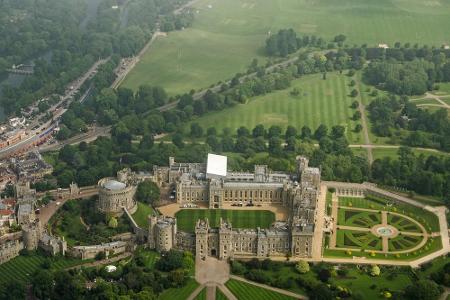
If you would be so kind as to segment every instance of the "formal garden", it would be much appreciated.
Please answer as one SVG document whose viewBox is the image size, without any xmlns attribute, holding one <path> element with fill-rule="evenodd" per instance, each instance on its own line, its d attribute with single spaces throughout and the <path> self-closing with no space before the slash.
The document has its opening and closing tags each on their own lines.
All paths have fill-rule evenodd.
<svg viewBox="0 0 450 300">
<path fill-rule="evenodd" d="M 339 197 L 338 202 L 333 205 L 332 196 L 329 191 L 326 198 L 327 214 L 336 218 L 333 232 L 325 237 L 324 252 L 324 257 L 361 257 L 381 259 L 411 260 L 439 250 L 442 246 L 441 240 L 439 236 L 439 221 L 436 215 L 424 209 L 411 205 L 392 201 L 369 195 L 364 198 Z"/>
</svg>

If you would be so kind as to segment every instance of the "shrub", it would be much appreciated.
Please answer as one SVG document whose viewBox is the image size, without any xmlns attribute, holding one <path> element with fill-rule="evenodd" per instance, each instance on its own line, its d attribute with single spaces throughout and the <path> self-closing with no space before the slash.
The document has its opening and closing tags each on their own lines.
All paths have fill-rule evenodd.
<svg viewBox="0 0 450 300">
<path fill-rule="evenodd" d="M 305 274 L 305 273 L 309 272 L 310 268 L 308 262 L 307 262 L 303 260 L 299 260 L 295 267 L 297 271 L 301 274 Z"/>
</svg>

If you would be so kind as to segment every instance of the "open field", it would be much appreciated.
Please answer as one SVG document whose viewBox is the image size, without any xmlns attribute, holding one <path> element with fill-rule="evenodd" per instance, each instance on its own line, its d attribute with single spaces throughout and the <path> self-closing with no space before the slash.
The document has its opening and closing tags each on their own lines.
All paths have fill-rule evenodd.
<svg viewBox="0 0 450 300">
<path fill-rule="evenodd" d="M 148 215 L 152 214 L 153 210 L 152 209 L 149 205 L 144 203 L 138 202 L 138 209 L 132 216 L 135 221 L 139 227 L 143 228 L 147 228 L 148 224 Z"/>
<path fill-rule="evenodd" d="M 345 0 L 337 2 L 330 0 L 309 1 L 287 0 L 231 0 L 227 1 L 213 0 L 201 0 L 194 5 L 196 9 L 195 21 L 192 27 L 178 32 L 171 32 L 168 37 L 158 39 L 126 79 L 123 86 L 135 89 L 141 84 L 162 85 L 171 95 L 195 89 L 206 87 L 215 82 L 229 78 L 236 73 L 244 71 L 252 59 L 256 57 L 263 61 L 262 50 L 267 34 L 283 28 L 292 28 L 301 34 L 316 35 L 330 40 L 337 34 L 346 34 L 349 44 L 361 44 L 376 45 L 380 43 L 387 43 L 391 45 L 397 41 L 439 46 L 445 43 L 449 44 L 448 29 L 450 25 L 450 2 L 443 0 L 431 1 L 409 0 Z"/>
<path fill-rule="evenodd" d="M 208 218 L 211 227 L 218 227 L 221 218 L 230 222 L 234 228 L 247 228 L 256 229 L 257 227 L 268 228 L 275 220 L 275 214 L 272 212 L 264 210 L 230 210 L 216 209 L 212 210 L 206 209 L 185 209 L 176 213 L 177 223 L 178 230 L 189 232 L 193 232 L 195 228 L 195 224 L 198 219 L 203 219 Z"/>
<path fill-rule="evenodd" d="M 56 270 L 66 268 L 80 264 L 82 260 L 75 259 L 71 259 L 60 257 L 52 258 L 47 258 L 43 256 L 33 253 L 28 256 L 19 256 L 1 265 L 0 266 L 0 286 L 10 281 L 19 282 L 25 283 L 29 281 L 34 272 L 42 268 L 43 262 L 47 259 L 51 260 L 51 269 Z"/>
<path fill-rule="evenodd" d="M 266 299 L 283 300 L 296 299 L 270 290 L 262 288 L 246 283 L 237 280 L 231 279 L 226 283 L 227 288 L 235 295 L 237 299 L 242 300 Z"/>
<path fill-rule="evenodd" d="M 358 122 L 354 122 L 351 118 L 355 110 L 350 107 L 354 99 L 348 96 L 352 88 L 347 85 L 350 81 L 349 77 L 335 73 L 327 74 L 327 79 L 323 80 L 321 74 L 309 75 L 293 81 L 290 89 L 275 92 L 262 96 L 252 98 L 247 104 L 241 104 L 221 111 L 209 113 L 193 121 L 198 123 L 205 128 L 213 126 L 220 130 L 226 127 L 235 130 L 241 126 L 251 129 L 260 123 L 268 127 L 275 124 L 285 128 L 290 124 L 300 130 L 302 126 L 308 125 L 313 131 L 322 123 L 330 127 L 334 125 L 344 125 L 347 129 L 347 136 L 352 143 L 364 143 L 360 133 L 356 133 L 352 130 Z M 295 87 L 300 90 L 301 95 L 295 97 L 290 95 L 290 90 Z"/>
</svg>

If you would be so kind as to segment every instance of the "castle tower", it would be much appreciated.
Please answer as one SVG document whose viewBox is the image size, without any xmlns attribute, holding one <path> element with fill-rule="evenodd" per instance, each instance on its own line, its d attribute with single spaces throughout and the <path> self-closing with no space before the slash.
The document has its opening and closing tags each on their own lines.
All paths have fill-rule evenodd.
<svg viewBox="0 0 450 300">
<path fill-rule="evenodd" d="M 202 259 L 204 260 L 208 255 L 209 251 L 208 242 L 208 235 L 210 227 L 209 226 L 209 222 L 207 218 L 204 220 L 199 219 L 196 224 L 195 230 L 196 242 L 196 254 L 197 258 Z"/>
<path fill-rule="evenodd" d="M 38 247 L 39 240 L 41 236 L 41 228 L 39 220 L 37 220 L 33 223 L 22 226 L 22 230 L 23 238 L 24 248 L 28 250 L 36 250 Z"/>
<path fill-rule="evenodd" d="M 211 179 L 209 183 L 209 208 L 222 208 L 223 194 L 223 188 L 222 183 L 220 179 Z"/>
<path fill-rule="evenodd" d="M 254 177 L 255 182 L 266 182 L 269 173 L 268 166 L 266 165 L 255 165 Z"/>
<path fill-rule="evenodd" d="M 233 234 L 232 227 L 231 223 L 228 223 L 221 218 L 220 220 L 219 235 L 219 251 L 218 255 L 220 260 L 224 259 L 233 258 L 234 254 L 233 243 Z"/>
<path fill-rule="evenodd" d="M 308 158 L 307 158 L 303 156 L 298 156 L 296 157 L 297 169 L 297 175 L 300 180 L 302 172 L 308 168 L 309 162 Z"/>
<path fill-rule="evenodd" d="M 257 253 L 256 253 L 259 258 L 267 257 L 268 256 L 269 246 L 268 240 L 266 235 L 258 226 L 257 231 Z"/>
<path fill-rule="evenodd" d="M 155 246 L 156 241 L 155 232 L 155 226 L 157 222 L 157 217 L 153 215 L 149 215 L 148 218 L 149 223 L 148 232 L 148 240 L 147 242 L 150 249 L 155 249 L 156 245 Z"/>
</svg>

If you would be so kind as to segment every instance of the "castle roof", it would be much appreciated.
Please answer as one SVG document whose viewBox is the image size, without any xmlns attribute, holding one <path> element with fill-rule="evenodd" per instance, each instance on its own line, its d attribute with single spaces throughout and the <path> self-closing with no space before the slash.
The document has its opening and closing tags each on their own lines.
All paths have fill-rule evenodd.
<svg viewBox="0 0 450 300">
<path fill-rule="evenodd" d="M 120 190 L 125 188 L 126 186 L 126 184 L 113 179 L 110 179 L 104 183 L 104 188 L 111 190 Z"/>
</svg>

